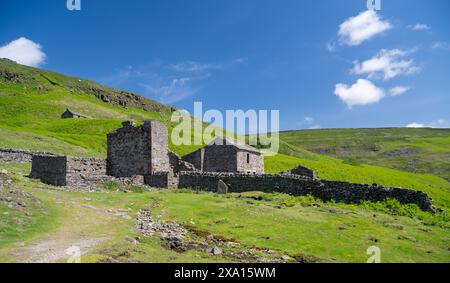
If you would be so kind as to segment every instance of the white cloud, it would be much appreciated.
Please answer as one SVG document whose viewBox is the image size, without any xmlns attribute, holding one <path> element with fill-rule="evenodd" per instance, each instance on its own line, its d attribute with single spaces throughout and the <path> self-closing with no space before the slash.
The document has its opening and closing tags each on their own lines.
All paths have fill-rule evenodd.
<svg viewBox="0 0 450 283">
<path fill-rule="evenodd" d="M 335 52 L 336 50 L 336 43 L 334 42 L 328 42 L 326 45 L 327 50 L 330 52 Z"/>
<path fill-rule="evenodd" d="M 344 21 L 340 26 L 338 34 L 339 34 L 341 44 L 345 44 L 350 46 L 354 46 L 359 45 L 365 41 L 370 39 L 378 34 L 382 33 L 392 28 L 390 22 L 381 20 L 375 11 L 367 10 L 354 17 L 351 17 Z"/>
<path fill-rule="evenodd" d="M 313 123 L 314 123 L 314 119 L 311 117 L 306 117 L 303 119 L 303 123 L 310 125 Z"/>
<path fill-rule="evenodd" d="M 447 120 L 443 119 L 440 119 L 438 120 L 427 124 L 423 123 L 418 123 L 416 122 L 406 125 L 407 128 L 450 128 L 450 124 Z"/>
<path fill-rule="evenodd" d="M 371 81 L 364 79 L 359 79 L 356 83 L 351 86 L 344 84 L 338 84 L 335 86 L 335 90 L 334 94 L 339 97 L 342 101 L 346 103 L 349 108 L 351 108 L 355 105 L 366 105 L 378 102 L 385 96 L 383 89 L 376 87 Z"/>
<path fill-rule="evenodd" d="M 218 63 L 204 63 L 191 60 L 169 63 L 159 60 L 136 66 L 127 66 L 107 77 L 100 79 L 103 83 L 119 88 L 125 88 L 130 86 L 142 88 L 142 93 L 152 98 L 168 104 L 175 103 L 194 95 L 200 92 L 204 83 L 209 79 L 219 72 L 233 68 L 247 63 L 248 59 L 245 57 L 237 57 Z"/>
<path fill-rule="evenodd" d="M 415 31 L 417 31 L 430 30 L 431 28 L 431 27 L 425 24 L 419 23 L 416 24 L 408 27 L 412 30 Z"/>
<path fill-rule="evenodd" d="M 414 122 L 405 126 L 408 128 L 424 128 L 425 126 L 425 125 L 421 123 Z"/>
<path fill-rule="evenodd" d="M 441 41 L 439 42 L 437 42 L 433 43 L 432 48 L 435 49 L 443 49 L 450 50 L 450 43 L 445 42 Z"/>
<path fill-rule="evenodd" d="M 322 127 L 318 124 L 316 124 L 311 126 L 307 129 L 313 130 L 315 129 L 319 129 Z"/>
<path fill-rule="evenodd" d="M 405 51 L 397 49 L 387 50 L 382 48 L 377 55 L 363 62 L 355 61 L 353 66 L 352 72 L 356 74 L 368 74 L 368 78 L 376 78 L 381 75 L 385 80 L 391 79 L 399 75 L 408 75 L 416 73 L 420 71 L 420 68 L 414 65 L 414 59 L 404 60 L 400 59 L 411 53 L 413 51 Z"/>
<path fill-rule="evenodd" d="M 0 58 L 7 58 L 21 64 L 29 66 L 36 67 L 43 63 L 46 58 L 46 54 L 42 51 L 42 47 L 41 45 L 23 37 L 22 37 L 0 47 Z"/>
<path fill-rule="evenodd" d="M 298 122 L 297 125 L 303 127 L 301 128 L 314 129 L 318 129 L 322 127 L 319 124 L 315 123 L 315 119 L 311 117 L 304 117 L 302 121 Z"/>
<path fill-rule="evenodd" d="M 168 85 L 164 85 L 160 87 L 155 87 L 149 84 L 139 83 L 140 86 L 145 88 L 149 92 L 157 96 L 161 102 L 169 104 L 170 103 L 174 103 L 184 99 L 185 98 L 191 96 L 197 92 L 190 85 L 193 79 L 188 77 L 183 77 L 181 78 L 176 78 L 171 81 Z"/>
<path fill-rule="evenodd" d="M 389 92 L 391 96 L 398 96 L 402 95 L 408 91 L 409 89 L 410 91 L 410 87 L 406 86 L 397 86 L 389 89 Z"/>
<path fill-rule="evenodd" d="M 447 120 L 441 119 L 430 123 L 429 122 L 429 127 L 436 128 L 450 128 L 450 124 Z"/>
<path fill-rule="evenodd" d="M 209 71 L 215 69 L 220 69 L 221 67 L 220 65 L 206 64 L 198 62 L 192 61 L 184 61 L 186 62 L 182 62 L 175 64 L 173 64 L 169 65 L 169 68 L 176 72 L 193 73 L 197 73 Z"/>
</svg>

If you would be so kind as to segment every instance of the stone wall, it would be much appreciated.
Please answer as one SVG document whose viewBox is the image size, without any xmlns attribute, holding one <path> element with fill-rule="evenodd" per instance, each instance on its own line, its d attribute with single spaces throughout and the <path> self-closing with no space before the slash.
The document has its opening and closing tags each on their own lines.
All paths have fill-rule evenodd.
<svg viewBox="0 0 450 283">
<path fill-rule="evenodd" d="M 208 172 L 237 172 L 237 150 L 235 146 L 229 145 L 214 145 L 212 146 L 208 146 L 203 149 L 205 149 L 203 165 L 203 171 Z"/>
<path fill-rule="evenodd" d="M 158 121 L 146 121 L 142 126 L 136 127 L 130 122 L 124 122 L 123 127 L 112 133 L 108 134 L 107 139 L 108 150 L 107 165 L 107 174 L 111 176 L 120 177 L 130 177 L 136 175 L 144 175 L 153 174 L 159 172 L 168 172 L 170 169 L 168 151 L 168 134 L 167 127 L 162 123 Z"/>
<path fill-rule="evenodd" d="M 417 204 L 422 210 L 432 212 L 436 211 L 432 204 L 432 199 L 426 194 L 420 191 L 400 188 L 388 188 L 377 186 L 330 181 L 320 181 L 300 176 L 290 175 L 273 175 L 267 174 L 263 175 L 249 174 L 208 173 L 182 172 L 179 176 L 179 188 L 190 188 L 216 192 L 218 187 L 219 180 L 222 180 L 228 187 L 228 192 L 262 191 L 270 193 L 275 192 L 285 193 L 296 196 L 311 195 L 325 201 L 333 200 L 346 203 L 359 203 L 362 201 L 384 201 L 390 198 L 395 199 L 404 204 Z"/>
<path fill-rule="evenodd" d="M 191 163 L 184 161 L 181 157 L 174 153 L 170 151 L 168 152 L 169 156 L 170 168 L 171 168 L 170 172 L 172 172 L 175 174 L 179 174 L 179 172 L 186 171 L 196 171 L 196 168 Z"/>
<path fill-rule="evenodd" d="M 32 169 L 30 175 L 31 178 L 38 179 L 44 183 L 56 186 L 67 186 L 67 157 L 63 156 L 49 155 L 34 155 L 32 158 Z"/>
<path fill-rule="evenodd" d="M 144 176 L 145 184 L 151 187 L 158 188 L 169 188 L 169 173 L 155 173 L 157 174 L 150 175 Z"/>
<path fill-rule="evenodd" d="M 33 152 L 24 150 L 1 149 L 0 149 L 0 163 L 27 163 L 31 162 L 32 158 Z"/>
<path fill-rule="evenodd" d="M 32 169 L 30 175 L 31 178 L 38 179 L 47 184 L 57 186 L 64 186 L 84 188 L 93 187 L 97 183 L 105 180 L 106 174 L 106 161 L 101 159 L 80 158 L 52 155 L 33 155 L 32 160 Z"/>
<path fill-rule="evenodd" d="M 73 187 L 88 187 L 105 179 L 106 175 L 106 160 L 101 159 L 85 158 L 81 158 L 67 157 L 66 173 L 67 185 Z"/>
<path fill-rule="evenodd" d="M 264 156 L 261 154 L 256 153 L 247 151 L 239 150 L 238 149 L 237 156 L 237 170 L 238 172 L 263 174 L 264 172 Z"/>
<path fill-rule="evenodd" d="M 222 144 L 224 145 L 209 145 L 183 157 L 183 160 L 192 164 L 198 171 L 209 172 L 240 172 L 247 173 L 251 172 L 260 174 L 264 173 L 264 157 L 262 154 L 250 151 L 243 150 L 233 145 Z"/>
<path fill-rule="evenodd" d="M 189 154 L 182 157 L 182 160 L 191 164 L 196 168 L 194 169 L 200 170 L 198 171 L 203 171 L 203 165 L 205 149 L 203 148 Z"/>
<path fill-rule="evenodd" d="M 166 172 L 170 171 L 170 165 L 168 147 L 168 143 L 169 139 L 167 126 L 162 122 L 156 121 L 150 120 L 152 121 L 145 121 L 143 127 L 149 128 L 151 132 L 151 169 L 150 174 L 153 174 L 162 172 Z"/>
</svg>

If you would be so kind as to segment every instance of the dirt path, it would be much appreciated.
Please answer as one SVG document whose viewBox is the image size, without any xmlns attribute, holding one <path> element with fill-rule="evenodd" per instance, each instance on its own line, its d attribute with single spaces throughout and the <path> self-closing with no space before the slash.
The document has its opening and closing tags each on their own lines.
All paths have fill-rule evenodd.
<svg viewBox="0 0 450 283">
<path fill-rule="evenodd" d="M 31 241 L 24 243 L 19 243 L 17 248 L 10 254 L 15 261 L 22 262 L 47 263 L 62 262 L 78 262 L 80 257 L 99 248 L 99 246 L 113 239 L 118 232 L 110 227 L 124 226 L 126 220 L 131 218 L 126 212 L 103 208 L 99 208 L 86 203 L 85 199 L 72 196 L 58 192 L 52 192 L 55 202 L 64 207 L 64 212 L 62 216 L 58 221 L 60 223 L 56 229 Z"/>
</svg>

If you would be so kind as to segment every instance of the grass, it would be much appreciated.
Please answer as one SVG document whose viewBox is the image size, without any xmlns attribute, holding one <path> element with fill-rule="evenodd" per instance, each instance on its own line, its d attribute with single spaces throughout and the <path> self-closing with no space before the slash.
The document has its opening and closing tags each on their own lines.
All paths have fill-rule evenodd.
<svg viewBox="0 0 450 283">
<path fill-rule="evenodd" d="M 417 174 L 370 165 L 353 165 L 347 164 L 342 160 L 318 155 L 314 155 L 315 160 L 300 158 L 280 154 L 273 156 L 269 156 L 265 158 L 265 168 L 266 172 L 275 173 L 288 170 L 296 166 L 300 165 L 312 168 L 318 172 L 319 177 L 323 179 L 372 184 L 376 183 L 384 186 L 409 188 L 422 191 L 428 193 L 433 199 L 436 206 L 446 209 L 450 209 L 450 183 L 442 178 L 435 176 L 423 174 Z"/>
<path fill-rule="evenodd" d="M 30 170 L 29 165 L 0 164 L 0 167 L 12 172 L 15 186 L 22 188 L 40 201 L 28 204 L 25 210 L 15 210 L 0 202 L 0 261 L 21 261 L 34 259 L 39 253 L 34 248 L 43 242 L 57 250 L 90 239 L 99 240 L 83 257 L 83 261 L 94 262 L 109 260 L 156 262 L 198 262 L 227 261 L 227 259 L 197 252 L 177 253 L 163 247 L 158 237 L 147 238 L 136 247 L 124 239 L 128 236 L 137 236 L 133 230 L 134 220 L 111 215 L 107 210 L 128 209 L 132 216 L 156 200 L 160 203 L 153 213 L 164 215 L 164 219 L 179 222 L 224 237 L 235 238 L 246 247 L 267 247 L 292 256 L 299 254 L 313 255 L 326 262 L 363 262 L 367 259 L 366 250 L 371 245 L 381 246 L 383 262 L 449 262 L 448 243 L 450 239 L 448 214 L 442 213 L 434 215 L 419 211 L 417 207 L 400 205 L 393 201 L 355 205 L 324 203 L 308 197 L 292 197 L 275 194 L 262 194 L 255 198 L 255 193 L 222 196 L 185 190 L 148 191 L 140 187 L 121 188 L 118 184 L 106 183 L 102 193 L 72 193 L 54 189 L 24 177 Z M 128 94 L 92 82 L 38 69 L 29 68 L 0 60 L 0 73 L 6 71 L 18 75 L 14 82 L 6 80 L 0 75 L 0 147 L 52 152 L 76 156 L 106 157 L 106 134 L 120 127 L 122 120 L 142 121 L 148 119 L 164 121 L 171 132 L 175 125 L 169 121 L 170 109 L 156 102 L 146 101 L 153 107 L 147 111 L 137 106 L 125 108 L 106 103 L 95 97 L 93 89 L 107 92 L 117 97 Z M 326 179 L 409 188 L 424 191 L 433 197 L 435 205 L 446 210 L 450 210 L 450 184 L 447 180 L 449 172 L 449 130 L 417 129 L 342 129 L 336 130 L 281 132 L 280 154 L 265 157 L 265 172 L 276 173 L 301 165 L 315 169 L 321 178 Z M 94 119 L 60 119 L 60 114 L 67 108 L 94 117 Z M 181 155 L 194 151 L 201 146 L 176 146 L 170 142 L 169 149 Z M 125 194 L 121 189 L 131 192 Z"/>
<path fill-rule="evenodd" d="M 285 143 L 317 153 L 346 160 L 350 163 L 369 164 L 417 173 L 432 174 L 450 180 L 450 129 L 437 129 L 425 128 L 421 129 L 403 128 L 386 128 L 382 129 L 333 129 L 290 131 L 280 133 L 280 139 Z M 280 152 L 289 155 L 296 155 L 285 148 Z"/>
<path fill-rule="evenodd" d="M 280 194 L 268 194 L 257 192 L 223 195 L 187 190 L 136 190 L 130 193 L 124 193 L 113 189 L 98 193 L 82 193 L 57 190 L 35 181 L 30 182 L 20 173 L 27 171 L 26 165 L 1 165 L 13 173 L 15 187 L 20 187 L 40 200 L 41 206 L 52 217 L 45 217 L 38 213 L 32 215 L 35 220 L 26 225 L 11 226 L 9 234 L 0 231 L 0 238 L 9 240 L 0 243 L 0 261 L 12 261 L 37 260 L 46 253 L 35 248 L 45 242 L 57 253 L 77 243 L 82 243 L 92 239 L 103 239 L 93 246 L 84 248 L 82 262 L 102 262 L 112 260 L 123 262 L 225 262 L 229 259 L 207 253 L 192 251 L 180 253 L 167 249 L 157 236 L 146 238 L 136 245 L 131 244 L 125 238 L 139 236 L 133 229 L 137 212 L 155 202 L 159 203 L 152 211 L 153 217 L 165 221 L 174 221 L 201 231 L 240 242 L 243 250 L 253 247 L 273 249 L 279 254 L 314 256 L 322 262 L 365 262 L 367 258 L 366 251 L 369 246 L 379 246 L 382 253 L 382 262 L 450 262 L 449 248 L 450 228 L 447 216 L 425 213 L 412 206 L 401 205 L 394 201 L 383 203 L 355 205 L 340 204 L 331 202 L 325 203 L 312 197 L 296 197 Z M 110 211 L 126 210 L 131 217 L 127 219 L 110 213 Z M 13 232 L 24 230 L 28 231 L 17 237 Z M 67 259 L 63 257 L 57 260 L 64 263 Z"/>
</svg>

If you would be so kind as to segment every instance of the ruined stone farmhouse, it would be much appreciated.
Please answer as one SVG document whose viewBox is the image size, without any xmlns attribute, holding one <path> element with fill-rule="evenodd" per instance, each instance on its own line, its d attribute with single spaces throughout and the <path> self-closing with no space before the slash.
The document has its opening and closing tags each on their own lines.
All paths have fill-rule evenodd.
<svg viewBox="0 0 450 283">
<path fill-rule="evenodd" d="M 192 164 L 198 170 L 204 172 L 228 172 L 247 173 L 264 174 L 264 157 L 261 152 L 254 148 L 241 142 L 220 137 L 217 138 L 205 147 L 183 157 L 183 160 Z"/>
<path fill-rule="evenodd" d="M 136 175 L 143 175 L 143 176 L 170 171 L 170 165 L 168 147 L 168 129 L 162 122 L 156 121 L 147 121 L 141 126 L 136 127 L 130 122 L 124 122 L 123 127 L 107 135 L 107 174 L 116 177 L 130 177 Z"/>
<path fill-rule="evenodd" d="M 76 158 L 46 154 L 33 154 L 31 177 L 52 185 L 74 188 L 96 188 L 97 184 L 108 181 L 123 181 L 127 184 L 142 185 L 159 188 L 187 188 L 219 192 L 243 192 L 251 190 L 286 193 L 296 196 L 303 195 L 312 195 L 326 201 L 333 200 L 350 203 L 359 203 L 363 201 L 384 201 L 390 198 L 396 199 L 401 203 L 411 203 L 416 204 L 425 211 L 436 211 L 429 196 L 419 191 L 401 188 L 389 188 L 373 185 L 319 180 L 315 171 L 300 166 L 282 174 L 264 174 L 264 162 L 262 153 L 249 146 L 220 138 L 205 147 L 182 158 L 168 150 L 168 128 L 160 121 L 147 121 L 138 127 L 129 122 L 124 122 L 123 127 L 107 135 L 108 152 L 106 161 L 83 158 Z M 9 150 L 0 151 L 0 160 L 29 160 L 29 152 L 16 152 Z"/>
</svg>

